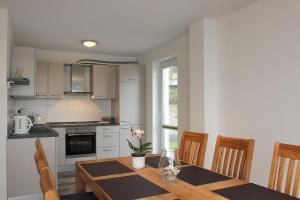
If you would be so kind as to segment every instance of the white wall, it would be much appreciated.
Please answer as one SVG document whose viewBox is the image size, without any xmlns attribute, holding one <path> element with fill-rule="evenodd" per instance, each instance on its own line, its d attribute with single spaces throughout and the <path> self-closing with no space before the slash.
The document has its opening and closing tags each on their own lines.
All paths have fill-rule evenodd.
<svg viewBox="0 0 300 200">
<path fill-rule="evenodd" d="M 189 127 L 191 131 L 197 131 L 204 132 L 204 20 L 203 19 L 196 21 L 189 26 L 189 86 L 190 84 L 189 92 L 190 96 L 189 97 L 189 112 L 190 116 Z"/>
<path fill-rule="evenodd" d="M 219 132 L 225 135 L 254 138 L 256 140 L 251 179 L 255 182 L 263 185 L 267 185 L 274 143 L 278 141 L 287 143 L 300 145 L 300 105 L 299 107 L 300 98 L 300 0 L 263 0 L 253 4 L 229 15 L 219 20 L 218 25 L 220 64 L 219 79 L 219 120 Z"/>
<path fill-rule="evenodd" d="M 188 34 L 185 34 L 175 39 L 168 42 L 146 52 L 141 55 L 139 59 L 141 63 L 146 65 L 146 128 L 147 140 L 152 141 L 152 136 L 159 132 L 155 126 L 160 123 L 160 117 L 152 114 L 156 113 L 155 112 L 154 107 L 154 99 L 156 95 L 159 86 L 156 83 L 158 77 L 155 76 L 155 68 L 157 68 L 158 61 L 161 61 L 167 58 L 177 57 L 178 70 L 179 74 L 178 81 L 179 81 L 178 102 L 178 116 L 179 138 L 183 129 L 189 129 L 189 84 L 188 77 L 189 79 L 188 62 Z M 158 146 L 153 148 L 159 148 Z M 161 149 L 155 149 L 159 151 Z"/>
<path fill-rule="evenodd" d="M 3 98 L 0 99 L 0 131 L 0 169 L 0 199 L 7 199 L 7 191 L 6 160 L 6 146 L 7 126 L 7 81 L 6 83 L 7 75 L 7 69 L 9 65 L 10 38 L 9 33 L 10 33 L 9 29 L 8 14 L 7 10 L 0 9 L 0 81 L 0 93 Z"/>
</svg>

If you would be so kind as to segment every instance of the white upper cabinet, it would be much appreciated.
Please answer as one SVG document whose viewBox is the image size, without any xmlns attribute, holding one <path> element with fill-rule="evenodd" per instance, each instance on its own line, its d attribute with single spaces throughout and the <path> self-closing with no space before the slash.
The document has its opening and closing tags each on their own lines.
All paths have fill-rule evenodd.
<svg viewBox="0 0 300 200">
<path fill-rule="evenodd" d="M 64 96 L 64 64 L 62 63 L 56 63 L 50 62 L 49 64 L 48 73 L 49 71 L 48 78 L 48 98 L 63 98 Z"/>
<path fill-rule="evenodd" d="M 52 63 L 42 61 L 38 61 L 37 63 L 36 72 L 36 84 L 35 91 L 36 89 L 35 96 L 37 98 L 63 98 L 64 96 L 64 64 L 60 63 L 56 63 L 50 62 Z"/>
<path fill-rule="evenodd" d="M 41 98 L 47 98 L 48 92 L 48 62 L 39 61 L 37 62 L 36 71 L 36 97 Z"/>
<path fill-rule="evenodd" d="M 93 97 L 96 99 L 114 99 L 115 97 L 115 78 L 116 70 L 114 66 L 104 65 L 94 65 L 93 68 L 93 79 L 92 83 L 93 91 Z"/>
<path fill-rule="evenodd" d="M 23 69 L 23 77 L 29 79 L 30 82 L 29 85 L 16 85 L 11 88 L 11 93 L 9 93 L 13 96 L 35 96 L 35 73 L 36 63 L 35 54 L 35 50 L 34 48 L 22 47 L 14 47 L 13 46 L 12 51 L 11 73 L 13 77 L 15 72 L 16 68 Z"/>
<path fill-rule="evenodd" d="M 145 122 L 145 84 L 143 83 L 136 83 L 120 82 L 120 121 L 121 123 L 125 122 L 129 122 L 132 124 L 144 124 Z"/>
<path fill-rule="evenodd" d="M 120 65 L 119 66 L 120 76 L 119 78 L 121 82 L 145 82 L 145 67 L 141 65 L 137 64 L 122 64 Z"/>
</svg>

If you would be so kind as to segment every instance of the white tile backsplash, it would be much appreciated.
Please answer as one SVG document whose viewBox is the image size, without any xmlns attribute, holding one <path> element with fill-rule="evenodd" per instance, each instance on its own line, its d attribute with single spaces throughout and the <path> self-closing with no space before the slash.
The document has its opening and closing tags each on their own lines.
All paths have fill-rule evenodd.
<svg viewBox="0 0 300 200">
<path fill-rule="evenodd" d="M 102 116 L 112 116 L 112 105 L 111 100 L 91 100 L 89 96 L 83 96 L 65 95 L 64 99 L 17 99 L 15 106 L 15 112 L 21 108 L 25 108 L 28 115 L 35 114 L 41 114 L 46 116 L 47 122 L 55 122 L 78 121 L 94 121 L 101 120 Z"/>
</svg>

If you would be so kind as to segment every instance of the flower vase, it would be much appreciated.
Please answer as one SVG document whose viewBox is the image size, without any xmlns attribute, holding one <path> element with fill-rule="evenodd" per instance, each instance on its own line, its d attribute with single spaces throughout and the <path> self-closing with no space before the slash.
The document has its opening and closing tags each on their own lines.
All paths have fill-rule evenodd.
<svg viewBox="0 0 300 200">
<path fill-rule="evenodd" d="M 132 154 L 132 164 L 133 168 L 138 169 L 142 169 L 145 165 L 145 154 L 141 155 Z"/>
</svg>

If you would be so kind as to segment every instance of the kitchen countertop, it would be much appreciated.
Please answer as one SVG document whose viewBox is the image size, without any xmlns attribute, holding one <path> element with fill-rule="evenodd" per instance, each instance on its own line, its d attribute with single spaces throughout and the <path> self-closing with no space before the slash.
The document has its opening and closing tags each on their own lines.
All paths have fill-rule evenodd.
<svg viewBox="0 0 300 200">
<path fill-rule="evenodd" d="M 58 137 L 58 133 L 54 130 L 48 125 L 47 124 L 45 125 L 35 125 L 30 129 L 29 134 L 12 134 L 12 132 L 9 132 L 7 138 L 8 139 L 14 139 L 29 138 L 33 138 L 50 137 Z"/>
<path fill-rule="evenodd" d="M 49 123 L 49 126 L 53 128 L 58 127 L 66 127 L 83 126 L 119 126 L 119 123 L 114 122 L 110 122 L 106 123 L 108 122 L 93 121 L 89 121 L 87 122 L 55 122 Z"/>
</svg>

